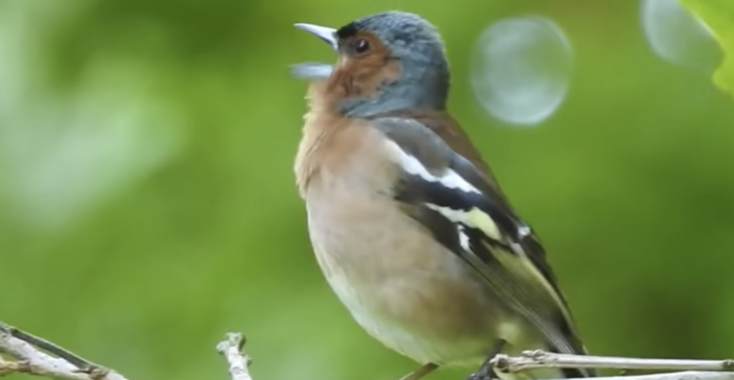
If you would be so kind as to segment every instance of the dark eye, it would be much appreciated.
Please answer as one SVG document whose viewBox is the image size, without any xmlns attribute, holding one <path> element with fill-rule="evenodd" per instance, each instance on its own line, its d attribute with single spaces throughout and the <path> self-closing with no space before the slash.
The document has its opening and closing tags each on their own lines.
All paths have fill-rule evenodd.
<svg viewBox="0 0 734 380">
<path fill-rule="evenodd" d="M 358 39 L 354 44 L 354 48 L 356 53 L 361 54 L 369 50 L 370 46 L 368 41 L 364 39 Z"/>
</svg>

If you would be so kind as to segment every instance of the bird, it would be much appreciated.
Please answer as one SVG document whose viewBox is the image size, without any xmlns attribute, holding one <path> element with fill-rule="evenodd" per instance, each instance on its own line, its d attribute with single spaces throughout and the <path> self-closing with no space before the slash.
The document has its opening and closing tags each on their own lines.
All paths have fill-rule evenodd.
<svg viewBox="0 0 734 380">
<path fill-rule="evenodd" d="M 488 359 L 497 354 L 540 349 L 561 353 L 587 355 L 568 305 L 548 262 L 542 243 L 531 227 L 514 211 L 495 176 L 466 133 L 446 109 L 451 77 L 444 43 L 435 25 L 414 13 L 391 10 L 361 17 L 338 28 L 302 23 L 293 25 L 325 41 L 337 55 L 335 63 L 305 62 L 291 65 L 291 75 L 308 81 L 307 106 L 294 163 L 295 186 L 304 205 L 309 238 L 316 260 L 330 287 L 358 324 L 384 346 L 420 364 L 417 369 L 400 379 L 417 380 L 442 367 L 482 367 L 486 378 Z M 497 374 L 504 379 L 595 377 L 594 370 L 568 368 Z"/>
</svg>

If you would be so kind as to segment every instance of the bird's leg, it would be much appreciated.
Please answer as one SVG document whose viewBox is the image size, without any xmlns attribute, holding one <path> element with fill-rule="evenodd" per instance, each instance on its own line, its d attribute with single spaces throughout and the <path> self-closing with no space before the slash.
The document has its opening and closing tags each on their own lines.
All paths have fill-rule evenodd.
<svg viewBox="0 0 734 380">
<path fill-rule="evenodd" d="M 439 367 L 439 366 L 433 363 L 427 363 L 420 367 L 414 371 L 406 375 L 398 380 L 417 380 L 430 373 Z"/>
<path fill-rule="evenodd" d="M 502 339 L 496 339 L 493 344 L 488 356 L 482 364 L 479 370 L 469 375 L 466 380 L 491 380 L 493 374 L 495 378 L 499 378 L 495 371 L 491 362 L 493 358 L 501 352 L 506 342 Z"/>
</svg>

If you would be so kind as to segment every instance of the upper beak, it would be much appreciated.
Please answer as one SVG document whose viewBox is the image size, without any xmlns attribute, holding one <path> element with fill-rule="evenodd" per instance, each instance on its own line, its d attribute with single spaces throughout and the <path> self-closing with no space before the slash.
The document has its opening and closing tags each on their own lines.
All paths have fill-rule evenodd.
<svg viewBox="0 0 734 380">
<path fill-rule="evenodd" d="M 311 24 L 303 23 L 295 23 L 294 26 L 301 29 L 311 33 L 327 43 L 335 50 L 338 48 L 336 33 L 336 29 Z"/>
</svg>

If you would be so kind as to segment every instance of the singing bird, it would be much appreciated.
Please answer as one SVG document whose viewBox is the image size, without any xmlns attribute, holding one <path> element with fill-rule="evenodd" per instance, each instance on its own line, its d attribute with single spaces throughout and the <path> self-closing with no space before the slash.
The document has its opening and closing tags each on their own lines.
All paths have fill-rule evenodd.
<svg viewBox="0 0 734 380">
<path fill-rule="evenodd" d="M 444 44 L 434 25 L 412 13 L 390 11 L 363 17 L 337 29 L 304 23 L 294 25 L 326 41 L 339 56 L 335 64 L 307 63 L 293 65 L 292 75 L 310 80 L 308 92 L 309 107 L 295 161 L 296 186 L 306 206 L 309 235 L 317 261 L 332 289 L 360 326 L 384 345 L 422 365 L 403 380 L 417 380 L 441 366 L 478 366 L 499 352 L 514 353 L 537 348 L 562 353 L 586 354 L 565 299 L 558 286 L 538 237 L 511 207 L 490 170 L 461 127 L 446 111 L 450 75 Z M 583 369 L 550 369 L 503 376 L 513 378 L 592 377 L 594 371 Z"/>
</svg>

